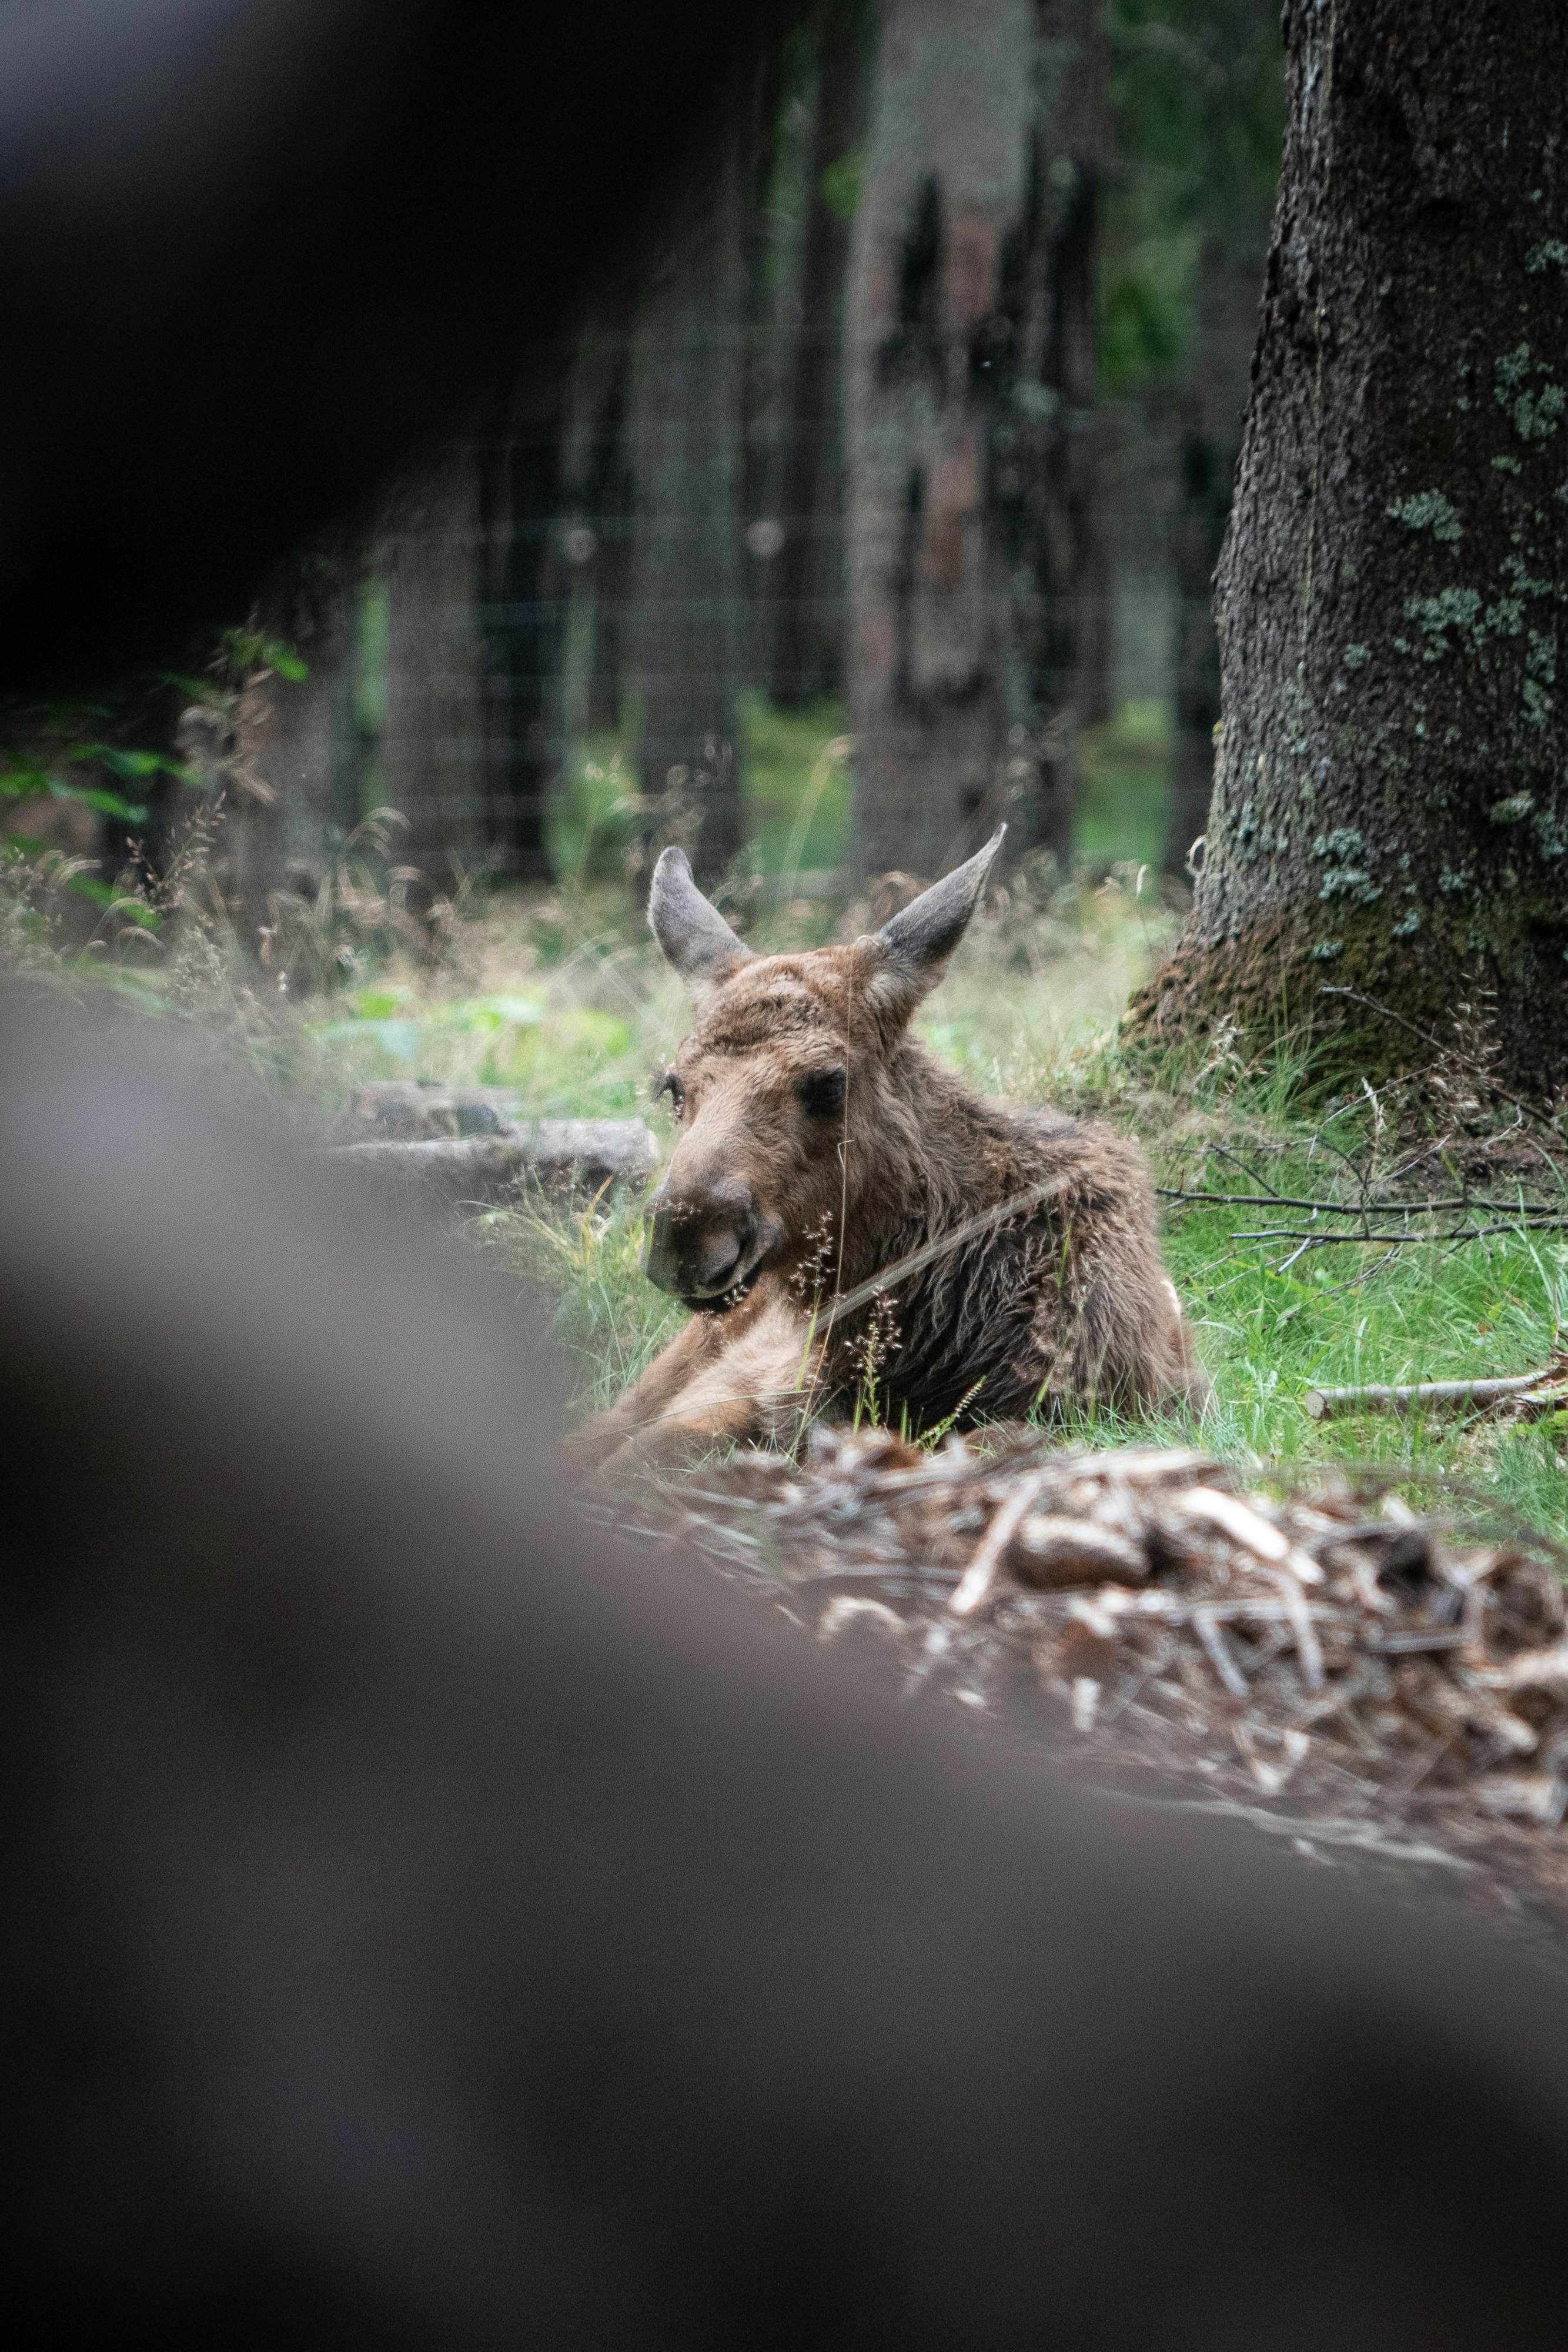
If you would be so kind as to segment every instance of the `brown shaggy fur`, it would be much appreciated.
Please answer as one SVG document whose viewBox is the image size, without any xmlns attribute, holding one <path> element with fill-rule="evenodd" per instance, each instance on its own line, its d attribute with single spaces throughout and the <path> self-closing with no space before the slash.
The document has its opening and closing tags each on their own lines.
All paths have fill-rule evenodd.
<svg viewBox="0 0 1568 2352">
<path fill-rule="evenodd" d="M 806 1411 L 845 1412 L 870 1379 L 882 1413 L 915 1431 L 946 1420 L 1016 1418 L 1039 1408 L 1101 1399 L 1133 1407 L 1201 1397 L 1203 1384 L 1156 1242 L 1153 1185 L 1141 1150 L 1105 1127 L 982 1100 L 906 1035 L 907 1023 L 929 982 L 890 973 L 880 939 L 804 953 L 737 961 L 698 993 L 698 1018 L 669 1076 L 684 1130 L 665 1181 L 650 1204 L 656 1255 L 663 1230 L 678 1227 L 688 1260 L 716 1197 L 723 1205 L 748 1196 L 762 1259 L 738 1295 L 689 1300 L 699 1311 L 606 1420 L 601 1433 L 790 1443 Z M 830 1304 L 946 1233 L 1049 1181 L 1056 1190 L 890 1284 L 885 1297 L 821 1328 Z M 812 1109 L 812 1092 L 832 1094 L 835 1071 L 843 1071 L 841 1107 Z"/>
</svg>

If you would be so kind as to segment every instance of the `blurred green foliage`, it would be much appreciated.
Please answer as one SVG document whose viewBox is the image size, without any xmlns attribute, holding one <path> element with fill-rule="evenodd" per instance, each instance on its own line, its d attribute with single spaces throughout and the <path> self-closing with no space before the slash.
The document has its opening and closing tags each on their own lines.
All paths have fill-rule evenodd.
<svg viewBox="0 0 1568 2352">
<path fill-rule="evenodd" d="M 1189 349 L 1196 321 L 1198 274 L 1207 254 L 1227 268 L 1260 268 L 1278 176 L 1284 128 L 1283 63 L 1277 0 L 1113 0 L 1107 16 L 1111 131 L 1100 276 L 1101 370 L 1104 390 L 1120 394 L 1174 374 Z"/>
</svg>

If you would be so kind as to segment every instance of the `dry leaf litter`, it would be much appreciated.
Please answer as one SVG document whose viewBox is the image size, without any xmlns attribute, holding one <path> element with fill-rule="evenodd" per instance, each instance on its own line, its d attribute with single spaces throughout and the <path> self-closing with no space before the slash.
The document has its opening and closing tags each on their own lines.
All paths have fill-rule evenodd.
<svg viewBox="0 0 1568 2352">
<path fill-rule="evenodd" d="M 1117 1788 L 1244 1816 L 1320 1862 L 1359 1857 L 1469 1882 L 1514 1907 L 1568 1904 L 1568 1641 L 1562 1548 L 1531 1532 L 1470 1533 L 1450 1515 L 1421 1515 L 1375 1475 L 1335 1474 L 1293 1488 L 1183 1449 L 1048 1450 L 1032 1433 L 987 1453 L 956 1436 L 930 1454 L 883 1432 L 817 1428 L 802 1462 L 756 1452 L 658 1487 L 655 1509 L 599 1507 L 622 1528 L 699 1550 L 731 1575 L 759 1588 L 823 1642 L 870 1638 L 896 1659 L 905 1694 L 1019 1720 Z"/>
</svg>

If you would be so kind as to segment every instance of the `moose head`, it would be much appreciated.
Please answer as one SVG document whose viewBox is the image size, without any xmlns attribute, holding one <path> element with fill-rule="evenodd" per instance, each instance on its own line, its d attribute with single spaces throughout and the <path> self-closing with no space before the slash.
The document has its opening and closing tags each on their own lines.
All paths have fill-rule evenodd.
<svg viewBox="0 0 1568 2352">
<path fill-rule="evenodd" d="M 648 919 L 665 957 L 688 985 L 696 1020 L 663 1079 L 683 1128 L 666 1178 L 649 1201 L 646 1272 L 652 1281 L 695 1308 L 719 1312 L 744 1297 L 765 1271 L 791 1275 L 832 1234 L 841 1254 L 845 1235 L 863 1223 L 869 1199 L 883 1195 L 884 1211 L 894 1216 L 899 1174 L 920 1163 L 927 1142 L 908 1080 L 914 1066 L 904 1034 L 918 1003 L 939 982 L 976 909 L 1006 826 L 979 852 L 912 902 L 873 937 L 803 953 L 760 957 L 748 950 L 695 885 L 684 851 L 665 849 L 653 878 Z"/>
</svg>

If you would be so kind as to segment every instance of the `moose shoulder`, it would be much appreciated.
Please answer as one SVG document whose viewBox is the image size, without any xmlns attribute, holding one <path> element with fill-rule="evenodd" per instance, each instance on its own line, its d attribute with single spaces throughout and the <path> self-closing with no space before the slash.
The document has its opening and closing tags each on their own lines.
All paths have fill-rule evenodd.
<svg viewBox="0 0 1568 2352">
<path fill-rule="evenodd" d="M 1102 1400 L 1140 1406 L 1201 1394 L 1202 1381 L 1157 1245 L 1152 1181 L 1139 1149 L 1106 1128 L 981 1100 L 908 1036 L 913 1013 L 942 976 L 976 909 L 1002 832 L 979 853 L 921 896 L 873 937 L 797 955 L 753 956 L 695 886 L 684 852 L 666 849 L 653 875 L 649 919 L 664 954 L 692 992 L 696 1021 L 664 1078 L 683 1129 L 666 1177 L 649 1202 L 648 1277 L 693 1309 L 693 1319 L 601 1425 L 601 1433 L 671 1441 L 794 1440 L 804 1412 L 844 1410 L 869 1385 L 883 1412 L 918 1430 L 952 1416 L 1019 1417 L 1038 1406 Z"/>
</svg>

